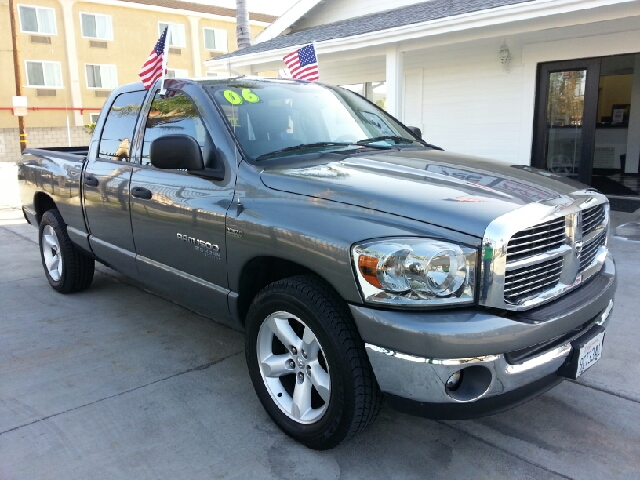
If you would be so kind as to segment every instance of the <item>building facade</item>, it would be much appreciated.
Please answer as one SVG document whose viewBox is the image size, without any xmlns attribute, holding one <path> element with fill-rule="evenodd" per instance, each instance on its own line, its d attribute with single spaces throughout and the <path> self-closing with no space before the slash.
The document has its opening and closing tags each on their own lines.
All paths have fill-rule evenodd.
<svg viewBox="0 0 640 480">
<path fill-rule="evenodd" d="M 28 103 L 28 114 L 25 118 L 28 146 L 79 145 L 88 144 L 88 129 L 84 126 L 93 123 L 110 92 L 119 85 L 139 80 L 138 73 L 163 29 L 168 25 L 168 76 L 198 77 L 204 75 L 204 61 L 237 49 L 235 10 L 175 0 L 96 0 L 86 1 L 64 0 L 15 0 L 15 12 L 22 92 Z M 15 90 L 9 8 L 7 0 L 0 4 L 0 118 L 0 159 L 15 160 L 19 147 L 17 134 L 18 120 L 13 114 L 12 100 Z M 253 38 L 275 19 L 268 15 L 251 13 L 250 27 Z"/>
<path fill-rule="evenodd" d="M 301 0 L 260 34 L 254 46 L 206 62 L 210 71 L 223 71 L 227 68 L 249 74 L 284 68 L 282 56 L 312 41 L 318 54 L 321 82 L 347 86 L 375 101 L 407 124 L 420 127 L 426 140 L 451 151 L 496 159 L 502 162 L 545 168 L 592 185 L 611 194 L 637 194 L 640 148 L 640 1 L 634 0 L 423 0 Z"/>
</svg>

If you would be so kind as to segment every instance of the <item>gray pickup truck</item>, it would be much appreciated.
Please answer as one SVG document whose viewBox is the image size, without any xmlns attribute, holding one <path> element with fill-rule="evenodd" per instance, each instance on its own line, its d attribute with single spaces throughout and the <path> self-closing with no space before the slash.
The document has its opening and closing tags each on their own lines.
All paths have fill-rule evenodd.
<svg viewBox="0 0 640 480">
<path fill-rule="evenodd" d="M 27 149 L 18 172 L 26 221 L 39 228 L 41 259 L 50 285 L 61 293 L 79 292 L 91 285 L 96 259 L 194 310 L 245 332 L 247 365 L 258 399 L 282 431 L 313 449 L 332 448 L 373 423 L 384 396 L 392 407 L 434 418 L 469 418 L 496 412 L 530 399 L 567 378 L 576 378 L 600 358 L 616 286 L 615 264 L 607 248 L 609 208 L 606 196 L 552 173 L 447 153 L 423 141 L 417 128 L 406 127 L 364 98 L 341 88 L 297 81 L 240 77 L 210 80 L 166 80 L 164 91 L 134 83 L 116 89 L 106 101 L 88 148 Z"/>
</svg>

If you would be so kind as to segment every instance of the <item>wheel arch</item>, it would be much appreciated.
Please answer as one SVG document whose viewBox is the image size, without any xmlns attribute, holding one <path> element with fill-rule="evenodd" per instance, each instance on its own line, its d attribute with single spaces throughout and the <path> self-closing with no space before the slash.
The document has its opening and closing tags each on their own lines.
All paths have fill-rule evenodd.
<svg viewBox="0 0 640 480">
<path fill-rule="evenodd" d="M 298 275 L 309 275 L 313 276 L 333 290 L 338 291 L 327 280 L 311 269 L 295 262 L 278 257 L 272 256 L 259 256 L 251 259 L 244 265 L 239 276 L 237 310 L 238 318 L 243 326 L 245 325 L 246 315 L 253 300 L 262 289 L 273 282 Z"/>
<path fill-rule="evenodd" d="M 36 219 L 38 226 L 41 222 L 42 216 L 46 211 L 58 208 L 55 202 L 49 195 L 45 193 L 40 191 L 35 193 L 34 198 L 34 206 Z"/>
</svg>

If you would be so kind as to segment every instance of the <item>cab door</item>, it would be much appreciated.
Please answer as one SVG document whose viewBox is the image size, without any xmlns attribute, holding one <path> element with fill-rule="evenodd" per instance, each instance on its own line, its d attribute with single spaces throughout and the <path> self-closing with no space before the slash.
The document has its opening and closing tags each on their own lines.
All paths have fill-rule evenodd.
<svg viewBox="0 0 640 480">
<path fill-rule="evenodd" d="M 115 267 L 124 274 L 135 277 L 137 272 L 135 265 L 135 249 L 130 218 L 130 207 L 129 184 L 134 165 L 131 160 L 130 147 L 135 127 L 146 93 L 142 90 L 121 93 L 113 101 L 104 120 L 102 118 L 97 127 L 101 133 L 98 143 L 90 146 L 88 163 L 83 174 L 83 191 L 85 215 L 90 234 L 89 240 L 92 249 L 100 260 Z"/>
<path fill-rule="evenodd" d="M 131 221 L 135 242 L 137 270 L 142 281 L 202 313 L 219 318 L 228 316 L 227 298 L 228 288 L 226 264 L 225 217 L 234 195 L 235 171 L 231 165 L 226 165 L 224 179 L 220 180 L 193 175 L 185 171 L 157 169 L 150 164 L 149 151 L 153 139 L 170 134 L 182 134 L 192 136 L 201 147 L 206 167 L 221 160 L 201 113 L 192 98 L 184 92 L 173 90 L 164 96 L 155 93 L 146 120 L 141 145 L 140 163 L 133 172 L 131 180 Z"/>
</svg>

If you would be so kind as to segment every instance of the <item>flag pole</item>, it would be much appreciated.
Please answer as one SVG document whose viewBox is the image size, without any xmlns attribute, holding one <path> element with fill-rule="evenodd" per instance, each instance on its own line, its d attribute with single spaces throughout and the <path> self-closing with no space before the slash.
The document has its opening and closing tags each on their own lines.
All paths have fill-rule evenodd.
<svg viewBox="0 0 640 480">
<path fill-rule="evenodd" d="M 320 81 L 320 76 L 319 59 L 318 50 L 317 50 L 315 42 L 312 42 L 312 47 L 313 45 L 314 52 L 316 59 L 316 63 L 318 71 L 318 81 Z"/>
<path fill-rule="evenodd" d="M 161 83 L 159 93 L 161 95 L 165 95 L 164 83 L 167 69 L 168 45 L 168 33 L 169 25 L 165 29 L 165 40 L 163 53 L 162 66 L 162 72 Z"/>
</svg>

